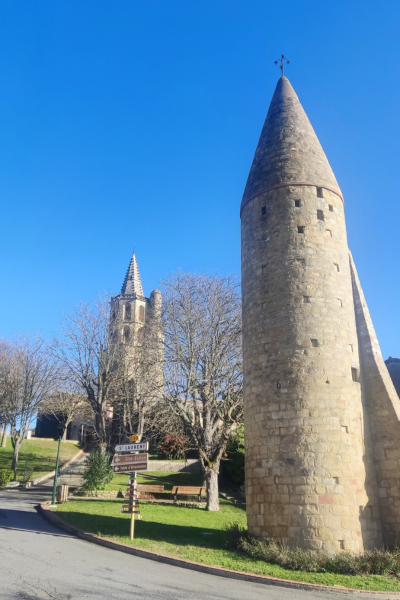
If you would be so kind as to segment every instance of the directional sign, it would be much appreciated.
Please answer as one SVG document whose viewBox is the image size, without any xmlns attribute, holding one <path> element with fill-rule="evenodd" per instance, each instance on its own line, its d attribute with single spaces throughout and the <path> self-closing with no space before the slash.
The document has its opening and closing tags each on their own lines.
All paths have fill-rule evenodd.
<svg viewBox="0 0 400 600">
<path fill-rule="evenodd" d="M 134 464 L 138 462 L 143 462 L 148 460 L 148 453 L 144 454 L 126 455 L 118 455 L 113 457 L 113 464 Z"/>
<path fill-rule="evenodd" d="M 131 452 L 144 451 L 148 450 L 148 442 L 142 442 L 144 443 L 116 445 L 118 446 L 115 447 L 115 452 Z"/>
<path fill-rule="evenodd" d="M 140 515 L 140 511 L 139 511 L 135 508 L 130 507 L 129 505 L 125 505 L 120 508 L 120 512 L 123 513 L 128 513 L 132 514 Z"/>
<path fill-rule="evenodd" d="M 148 470 L 148 464 L 147 460 L 144 461 L 140 463 L 138 462 L 127 464 L 114 464 L 112 465 L 113 469 L 113 472 L 120 473 L 132 472 L 136 472 Z"/>
<path fill-rule="evenodd" d="M 114 455 L 113 460 L 113 465 L 128 464 L 133 464 L 147 462 L 148 460 L 148 456 L 147 452 L 142 454 L 128 455 Z"/>
</svg>

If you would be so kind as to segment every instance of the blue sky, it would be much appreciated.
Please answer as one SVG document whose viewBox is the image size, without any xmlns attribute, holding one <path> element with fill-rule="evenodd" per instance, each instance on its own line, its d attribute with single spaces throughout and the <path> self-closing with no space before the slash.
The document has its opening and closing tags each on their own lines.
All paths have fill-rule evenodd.
<svg viewBox="0 0 400 600">
<path fill-rule="evenodd" d="M 240 201 L 261 128 L 280 72 L 273 63 L 283 52 L 292 61 L 286 71 L 324 147 L 345 196 L 349 243 L 354 255 L 384 355 L 400 356 L 399 199 L 400 74 L 399 1 L 360 0 L 268 2 L 264 1 L 110 0 L 9 0 L 0 2 L 0 197 L 1 203 L 0 330 L 5 337 L 23 331 L 58 332 L 61 313 L 71 311 L 78 300 L 90 300 L 103 289 L 118 293 L 135 243 L 146 296 L 167 274 L 178 269 L 240 274 Z"/>
</svg>

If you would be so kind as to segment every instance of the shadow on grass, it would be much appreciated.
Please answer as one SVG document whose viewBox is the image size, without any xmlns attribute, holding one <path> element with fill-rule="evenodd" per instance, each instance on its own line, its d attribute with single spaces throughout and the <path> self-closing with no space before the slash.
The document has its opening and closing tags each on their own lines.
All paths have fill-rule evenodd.
<svg viewBox="0 0 400 600">
<path fill-rule="evenodd" d="M 135 522 L 135 540 L 147 540 L 157 542 L 165 542 L 175 545 L 219 549 L 226 549 L 227 534 L 225 530 L 215 529 L 193 525 L 164 524 L 160 522 L 148 521 L 144 520 Z M 123 518 L 111 516 L 63 511 L 59 516 L 68 522 L 86 531 L 106 537 L 114 537 L 125 538 L 129 537 L 129 517 Z M 130 540 L 122 540 L 128 542 Z"/>
</svg>

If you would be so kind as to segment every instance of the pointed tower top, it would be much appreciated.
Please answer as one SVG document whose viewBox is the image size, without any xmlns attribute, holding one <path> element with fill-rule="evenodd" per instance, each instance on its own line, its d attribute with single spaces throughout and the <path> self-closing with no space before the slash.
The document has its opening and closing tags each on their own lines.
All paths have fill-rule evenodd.
<svg viewBox="0 0 400 600">
<path fill-rule="evenodd" d="M 121 294 L 135 294 L 139 296 L 143 296 L 143 290 L 139 271 L 136 256 L 134 251 L 121 290 Z"/>
<path fill-rule="evenodd" d="M 342 198 L 342 194 L 330 165 L 322 147 L 308 118 L 294 90 L 287 77 L 282 76 L 278 81 L 261 134 L 250 171 L 242 200 L 241 209 L 255 197 L 275 187 L 280 187 L 285 185 L 312 185 L 324 187 L 336 193 Z"/>
</svg>

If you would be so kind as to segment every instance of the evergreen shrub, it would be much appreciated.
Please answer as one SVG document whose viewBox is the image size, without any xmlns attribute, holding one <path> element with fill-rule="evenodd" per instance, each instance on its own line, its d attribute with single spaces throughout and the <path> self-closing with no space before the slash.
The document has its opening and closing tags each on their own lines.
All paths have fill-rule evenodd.
<svg viewBox="0 0 400 600">
<path fill-rule="evenodd" d="M 12 481 L 14 477 L 14 472 L 10 469 L 3 469 L 1 470 L 0 471 L 0 487 L 4 487 L 5 486 Z"/>
<path fill-rule="evenodd" d="M 112 480 L 113 476 L 112 466 L 111 466 L 108 453 L 100 447 L 98 447 L 91 451 L 86 461 L 86 467 L 83 476 L 84 481 L 83 490 L 95 490 L 104 489 L 107 484 Z"/>
<path fill-rule="evenodd" d="M 244 426 L 242 425 L 235 430 L 230 437 L 226 449 L 226 454 L 229 459 L 227 463 L 227 470 L 232 479 L 237 483 L 242 484 L 244 483 L 245 475 L 245 449 L 244 430 Z"/>
</svg>

